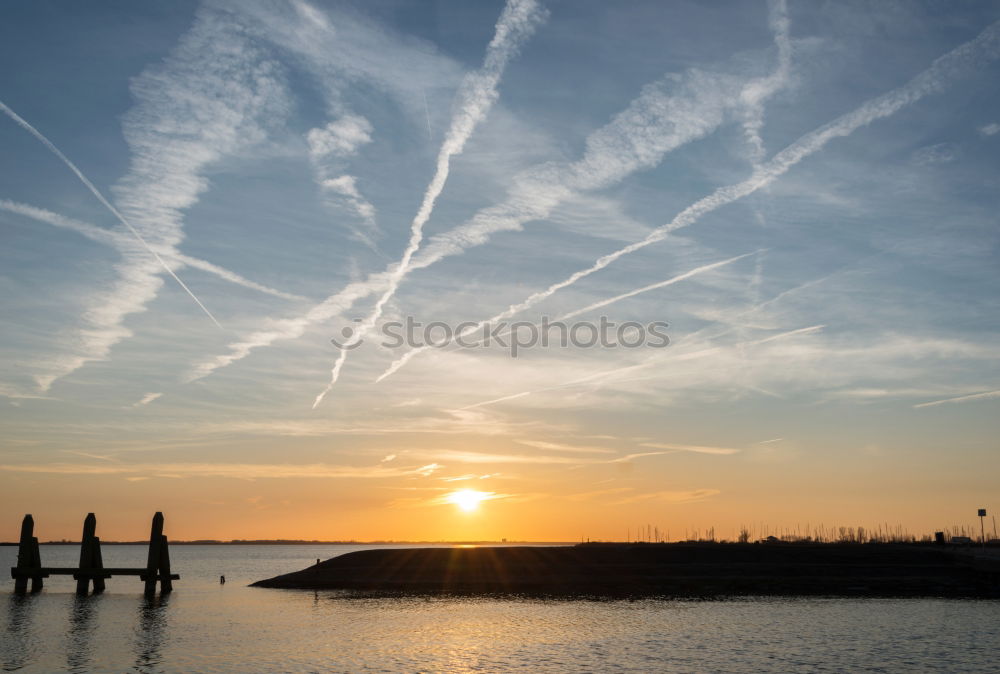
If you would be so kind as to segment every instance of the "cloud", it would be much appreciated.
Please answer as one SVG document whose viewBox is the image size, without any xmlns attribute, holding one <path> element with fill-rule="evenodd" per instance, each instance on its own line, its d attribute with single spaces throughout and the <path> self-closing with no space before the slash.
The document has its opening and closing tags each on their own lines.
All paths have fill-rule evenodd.
<svg viewBox="0 0 1000 674">
<path fill-rule="evenodd" d="M 672 285 L 709 271 L 725 266 L 753 254 L 748 253 L 714 263 L 703 265 L 663 281 L 641 287 L 614 297 L 599 301 L 557 317 L 556 320 L 564 320 L 640 294 Z M 482 330 L 484 326 L 491 325 L 522 311 L 532 306 L 545 297 L 535 299 L 531 298 L 517 305 L 513 305 L 504 311 L 489 318 L 479 321 L 460 335 L 456 335 L 456 339 L 464 335 L 470 335 Z M 376 380 L 376 384 L 394 374 L 418 354 L 437 347 L 425 346 L 410 349 L 390 364 Z M 509 330 L 500 336 L 511 334 Z"/>
<path fill-rule="evenodd" d="M 666 453 L 661 451 L 635 453 L 613 458 L 573 457 L 554 455 L 540 455 L 506 454 L 440 449 L 442 450 L 413 450 L 414 454 L 437 461 L 473 464 L 513 464 L 536 465 L 602 465 L 627 463 L 639 458 L 662 455 Z"/>
<path fill-rule="evenodd" d="M 203 7 L 198 11 L 194 25 L 163 62 L 147 68 L 132 80 L 132 93 L 137 103 L 123 117 L 124 132 L 131 154 L 129 171 L 114 188 L 118 213 L 156 250 L 178 246 L 183 237 L 183 213 L 195 204 L 210 185 L 204 173 L 208 167 L 267 138 L 267 128 L 285 116 L 288 104 L 279 68 L 247 36 L 231 15 Z M 133 333 L 123 324 L 127 316 L 143 311 L 161 288 L 158 264 L 146 252 L 125 254 L 116 268 L 117 277 L 110 287 L 94 293 L 83 313 L 83 324 L 72 339 L 67 339 L 66 351 L 44 363 L 46 372 L 35 377 L 40 389 L 47 390 L 56 379 L 70 374 L 87 363 L 107 358 L 113 346 Z"/>
<path fill-rule="evenodd" d="M 734 347 L 703 346 L 691 337 L 689 343 L 699 345 L 694 350 L 681 352 L 671 351 L 653 356 L 635 364 L 587 373 L 569 380 L 530 390 L 522 391 L 478 402 L 460 409 L 468 411 L 479 411 L 484 407 L 523 398 L 540 393 L 560 390 L 578 386 L 594 386 L 605 380 L 620 379 L 625 375 L 638 372 L 656 366 L 662 366 L 664 361 L 682 362 L 686 360 L 696 360 L 711 357 L 720 359 L 739 349 Z M 809 335 L 820 332 L 824 326 L 818 325 L 776 333 L 747 343 L 746 346 L 757 346 L 798 336 Z M 681 383 L 675 373 L 674 382 Z M 735 331 L 729 328 L 724 334 Z M 725 372 L 720 366 L 716 371 Z"/>
<path fill-rule="evenodd" d="M 534 440 L 526 440 L 522 439 L 517 441 L 518 443 L 540 449 L 552 451 L 558 451 L 580 453 L 603 454 L 612 454 L 617 453 L 613 450 L 599 447 L 569 445 L 565 444 Z"/>
<path fill-rule="evenodd" d="M 138 401 L 130 407 L 136 407 L 145 406 L 156 400 L 164 394 L 160 392 L 154 392 L 152 393 L 147 393 Z"/>
<path fill-rule="evenodd" d="M 406 273 L 431 266 L 444 259 L 486 243 L 494 233 L 519 230 L 526 223 L 545 219 L 562 203 L 575 198 L 579 193 L 599 190 L 615 184 L 634 172 L 656 166 L 666 154 L 717 129 L 731 111 L 740 109 L 739 94 L 746 81 L 734 75 L 693 69 L 682 74 L 668 76 L 644 87 L 637 98 L 607 124 L 589 135 L 582 158 L 574 162 L 541 164 L 518 173 L 507 196 L 501 203 L 481 209 L 467 222 L 447 232 L 433 236 L 414 258 Z M 314 307 L 306 315 L 296 318 L 269 320 L 269 326 L 229 345 L 229 352 L 195 364 L 188 379 L 198 379 L 244 358 L 257 349 L 269 346 L 276 341 L 301 337 L 309 326 L 328 320 L 348 309 L 357 301 L 375 292 L 385 292 L 393 286 L 393 274 L 388 271 L 370 275 L 366 280 L 353 283 Z"/>
<path fill-rule="evenodd" d="M 1000 124 L 996 123 L 990 123 L 979 128 L 980 133 L 986 136 L 991 136 L 995 135 L 1000 132 Z"/>
<path fill-rule="evenodd" d="M 923 408 L 936 406 L 946 404 L 954 404 L 977 400 L 1000 398 L 1000 390 L 994 390 L 985 392 L 977 393 L 922 403 L 913 405 L 914 408 Z"/>
<path fill-rule="evenodd" d="M 354 230 L 356 237 L 374 249 L 373 236 L 378 234 L 375 207 L 360 193 L 355 176 L 342 173 L 345 159 L 357 153 L 361 146 L 371 142 L 372 125 L 367 119 L 359 115 L 348 113 L 322 127 L 310 130 L 306 136 L 316 181 L 324 196 L 324 202 L 329 206 L 340 208 L 345 207 L 359 216 L 366 231 Z"/>
<path fill-rule="evenodd" d="M 108 245 L 121 252 L 130 254 L 134 252 L 135 242 L 133 238 L 118 231 L 105 229 L 46 210 L 25 204 L 0 198 L 0 209 L 76 232 L 91 240 Z M 272 288 L 247 279 L 236 273 L 207 261 L 182 254 L 172 247 L 165 247 L 160 251 L 162 256 L 177 268 L 186 266 L 201 270 L 238 285 L 283 299 L 298 301 L 305 301 L 305 297 Z"/>
<path fill-rule="evenodd" d="M 599 301 L 560 316 L 557 320 L 565 320 L 579 315 L 640 294 L 672 285 L 691 278 L 703 273 L 723 267 L 754 254 L 755 253 L 746 253 L 721 261 L 700 266 L 660 282 L 650 284 L 604 300 Z"/>
<path fill-rule="evenodd" d="M 382 314 L 385 304 L 392 298 L 404 276 L 410 271 L 412 258 L 419 249 L 423 238 L 423 227 L 430 217 L 449 176 L 451 158 L 461 152 L 477 126 L 483 121 L 497 99 L 499 82 L 509 61 L 517 52 L 523 42 L 529 38 L 546 15 L 534 0 L 508 0 L 495 28 L 495 34 L 489 45 L 481 68 L 465 76 L 456 95 L 455 111 L 438 155 L 434 175 L 424 194 L 420 207 L 411 224 L 409 242 L 400 260 L 389 274 L 387 287 L 376 302 L 369 316 L 356 327 L 353 339 L 356 343 L 373 328 Z M 331 370 L 330 384 L 316 396 L 313 406 L 314 410 L 336 383 L 350 348 L 342 348 Z"/>
<path fill-rule="evenodd" d="M 363 197 L 357 188 L 356 177 L 348 175 L 342 175 L 335 178 L 325 178 L 320 183 L 321 187 L 328 193 L 338 194 L 346 198 L 347 204 L 367 223 L 374 227 L 375 219 L 375 207 Z"/>
<path fill-rule="evenodd" d="M 735 448 L 691 445 L 667 443 L 641 443 L 641 446 L 653 448 L 695 453 L 721 455 L 730 455 L 739 453 L 744 450 Z"/>
<path fill-rule="evenodd" d="M 188 287 L 174 272 L 136 229 L 104 196 L 71 160 L 66 157 L 53 143 L 33 126 L 0 101 L 0 109 L 41 142 L 67 166 L 97 199 L 104 206 L 125 226 L 148 253 L 152 255 L 162 268 L 173 278 L 212 321 L 218 327 L 222 328 L 214 316 Z"/>
<path fill-rule="evenodd" d="M 345 157 L 355 154 L 361 146 L 371 142 L 372 126 L 366 118 L 353 114 L 347 114 L 329 123 L 325 127 L 312 129 L 306 135 L 311 157 L 316 160 L 326 159 L 331 156 L 338 157 Z"/>
<path fill-rule="evenodd" d="M 764 103 L 790 84 L 791 60 L 792 45 L 789 33 L 790 27 L 786 0 L 769 0 L 769 23 L 777 50 L 777 65 L 774 71 L 766 77 L 750 80 L 739 95 L 744 107 L 743 129 L 750 151 L 751 161 L 755 164 L 760 162 L 766 154 L 761 132 L 764 126 Z"/>
<path fill-rule="evenodd" d="M 255 464 L 193 463 L 125 464 L 73 464 L 53 462 L 44 464 L 12 464 L 0 465 L 0 470 L 12 472 L 78 475 L 120 475 L 127 477 L 140 472 L 143 478 L 154 477 L 186 477 L 246 479 L 284 479 L 299 478 L 322 479 L 374 479 L 419 476 L 429 477 L 442 467 L 437 464 L 406 468 L 387 468 L 383 466 L 345 466 L 326 464 Z"/>
<path fill-rule="evenodd" d="M 678 504 L 683 503 L 698 502 L 717 495 L 722 492 L 717 489 L 696 489 L 685 491 L 662 491 L 638 494 L 624 498 L 616 502 L 615 505 L 622 505 L 631 503 L 652 501 Z"/>
<path fill-rule="evenodd" d="M 948 83 L 948 78 L 964 75 L 969 65 L 978 65 L 978 58 L 987 61 L 996 58 L 1000 28 L 999 22 L 986 29 L 975 39 L 938 58 L 930 67 L 906 84 L 867 102 L 854 110 L 803 136 L 779 152 L 768 161 L 755 166 L 750 177 L 743 181 L 722 187 L 684 209 L 670 222 L 655 229 L 643 239 L 598 258 L 591 266 L 576 272 L 564 279 L 530 295 L 526 299 L 479 323 L 478 327 L 513 315 L 541 301 L 612 264 L 619 259 L 665 239 L 668 234 L 696 223 L 701 217 L 763 188 L 776 180 L 805 158 L 821 150 L 833 139 L 849 135 L 860 128 L 892 114 L 927 95 L 941 91 Z M 406 362 L 409 357 L 405 354 L 379 378 L 392 373 Z"/>
<path fill-rule="evenodd" d="M 953 144 L 949 143 L 940 143 L 920 148 L 912 153 L 912 157 L 914 162 L 920 165 L 926 165 L 948 163 L 955 161 L 959 155 L 958 147 Z"/>
</svg>

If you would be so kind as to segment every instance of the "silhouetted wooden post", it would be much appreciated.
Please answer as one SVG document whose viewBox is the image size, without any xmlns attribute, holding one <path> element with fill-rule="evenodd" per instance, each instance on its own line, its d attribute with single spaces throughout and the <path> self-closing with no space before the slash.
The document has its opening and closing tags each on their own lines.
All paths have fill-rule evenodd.
<svg viewBox="0 0 1000 674">
<path fill-rule="evenodd" d="M 103 571 L 103 561 L 100 544 L 100 538 L 94 535 L 93 540 L 92 556 L 91 557 L 94 569 Z M 102 575 L 93 577 L 93 593 L 99 593 L 105 591 L 105 577 Z"/>
<path fill-rule="evenodd" d="M 78 573 L 74 575 L 77 581 L 76 593 L 83 595 L 87 594 L 91 578 L 89 574 L 93 569 L 93 559 L 94 561 L 93 549 L 96 530 L 96 518 L 94 513 L 88 513 L 85 519 L 81 539 L 81 544 Z"/>
<path fill-rule="evenodd" d="M 37 537 L 32 536 L 30 549 L 31 553 L 31 567 L 37 571 L 37 575 L 32 576 L 30 592 L 35 593 L 41 591 L 43 587 L 43 576 L 41 573 L 41 563 L 39 545 Z"/>
<path fill-rule="evenodd" d="M 17 559 L 17 569 L 40 569 L 41 565 L 37 538 L 33 536 L 34 523 L 31 514 L 26 514 L 22 522 Z M 15 576 L 15 593 L 26 593 L 28 582 L 28 575 L 20 575 Z M 40 575 L 31 577 L 31 591 L 36 592 L 42 589 L 43 581 Z"/>
<path fill-rule="evenodd" d="M 115 575 L 138 576 L 145 584 L 146 594 L 154 594 L 158 580 L 162 594 L 172 592 L 172 580 L 179 579 L 179 575 L 171 573 L 167 537 L 162 533 L 164 520 L 162 513 L 158 512 L 153 516 L 147 563 L 146 567 L 104 568 L 99 538 L 96 534 L 96 516 L 92 513 L 88 514 L 84 522 L 79 562 L 79 567 L 43 567 L 41 562 L 38 541 L 33 535 L 34 522 L 30 514 L 25 516 L 22 524 L 16 566 L 11 568 L 11 574 L 15 581 L 15 593 L 24 594 L 31 579 L 31 592 L 41 591 L 44 577 L 52 575 L 71 575 L 77 582 L 77 593 L 86 595 L 93 580 L 93 591 L 97 593 L 105 590 L 105 579 Z"/>
<path fill-rule="evenodd" d="M 148 596 L 154 595 L 161 562 L 161 552 L 164 537 L 162 533 L 164 519 L 161 512 L 156 512 L 152 520 L 150 539 L 147 561 L 146 570 L 144 578 L 145 584 L 145 594 Z"/>
<path fill-rule="evenodd" d="M 161 594 L 172 592 L 172 577 L 170 567 L 169 553 L 167 535 L 161 536 L 161 545 L 159 565 L 160 581 L 160 588 Z"/>
</svg>

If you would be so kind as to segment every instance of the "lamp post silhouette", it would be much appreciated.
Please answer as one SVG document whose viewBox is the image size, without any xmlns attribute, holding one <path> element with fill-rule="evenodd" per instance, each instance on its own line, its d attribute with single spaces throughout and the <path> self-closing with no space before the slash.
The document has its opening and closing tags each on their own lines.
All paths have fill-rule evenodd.
<svg viewBox="0 0 1000 674">
<path fill-rule="evenodd" d="M 981 546 L 983 551 L 985 551 L 985 540 L 984 519 L 986 515 L 986 509 L 978 509 L 978 515 L 981 521 Z"/>
</svg>

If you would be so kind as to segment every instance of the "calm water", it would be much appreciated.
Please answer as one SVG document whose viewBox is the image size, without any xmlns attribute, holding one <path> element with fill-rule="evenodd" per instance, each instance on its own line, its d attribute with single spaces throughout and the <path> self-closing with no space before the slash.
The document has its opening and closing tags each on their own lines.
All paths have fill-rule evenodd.
<svg viewBox="0 0 1000 674">
<path fill-rule="evenodd" d="M 333 592 L 266 590 L 245 587 L 249 582 L 298 568 L 363 546 L 173 546 L 172 565 L 183 576 L 168 599 L 144 600 L 138 578 L 110 578 L 106 594 L 78 599 L 70 578 L 50 578 L 40 596 L 12 596 L 13 581 L 6 579 L 0 599 L 0 663 L 5 671 L 75 672 L 422 671 L 678 671 L 682 672 L 821 671 L 837 672 L 1000 671 L 1000 601 L 939 600 L 752 599 L 706 602 L 662 600 L 604 602 L 473 599 L 351 599 Z M 105 566 L 144 566 L 144 546 L 105 546 Z M 72 546 L 42 546 L 43 564 L 74 566 L 79 549 Z M 14 562 L 16 548 L 0 548 L 2 572 Z M 226 574 L 227 585 L 219 586 L 218 575 Z"/>
</svg>

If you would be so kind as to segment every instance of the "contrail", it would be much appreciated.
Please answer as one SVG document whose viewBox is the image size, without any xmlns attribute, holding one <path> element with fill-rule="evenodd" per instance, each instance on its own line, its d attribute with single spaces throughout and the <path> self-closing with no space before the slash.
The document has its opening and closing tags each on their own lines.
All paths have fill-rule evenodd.
<svg viewBox="0 0 1000 674">
<path fill-rule="evenodd" d="M 153 248 L 146 241 L 140 234 L 77 167 L 74 163 L 65 156 L 50 140 L 0 100 L 0 109 L 18 124 L 41 142 L 67 166 L 101 203 L 124 225 L 159 263 L 163 268 L 185 291 L 212 321 L 215 325 L 221 329 L 221 325 L 206 307 L 173 271 Z"/>
<path fill-rule="evenodd" d="M 133 239 L 126 234 L 102 228 L 89 223 L 79 221 L 50 211 L 25 204 L 0 198 L 0 209 L 17 214 L 64 229 L 74 231 L 91 240 L 105 244 L 123 253 L 127 251 L 130 246 L 134 246 Z M 202 259 L 192 257 L 173 251 L 165 251 L 164 255 L 173 262 L 201 270 L 238 285 L 280 298 L 295 301 L 306 301 L 305 297 L 289 293 L 260 284 L 229 270 Z"/>
<path fill-rule="evenodd" d="M 563 315 L 559 316 L 557 320 L 564 320 L 636 295 L 660 288 L 672 285 L 698 275 L 730 264 L 755 254 L 760 251 L 756 251 L 735 256 L 725 260 L 700 266 L 666 280 L 645 286 L 595 303 Z"/>
<path fill-rule="evenodd" d="M 680 94 L 666 92 L 660 82 L 649 86 L 608 124 L 588 136 L 586 152 L 578 161 L 563 165 L 542 164 L 519 175 L 513 195 L 503 204 L 482 210 L 469 222 L 431 240 L 412 264 L 414 269 L 427 268 L 445 258 L 486 243 L 491 235 L 500 231 L 518 231 L 526 221 L 544 219 L 554 207 L 576 192 L 600 189 L 616 183 L 639 169 L 656 165 L 665 154 L 718 128 L 738 101 L 741 89 L 728 76 L 706 80 L 702 71 L 689 71 Z M 335 317 L 360 300 L 387 287 L 389 272 L 380 272 L 348 286 L 312 308 L 303 316 L 269 321 L 268 326 L 228 345 L 228 352 L 194 365 L 187 379 L 192 380 L 207 376 L 246 357 L 256 349 L 269 346 L 276 341 L 301 337 L 309 326 Z M 995 41 L 995 27 L 991 26 L 978 37 L 943 57 L 925 75 L 945 76 L 950 68 L 960 74 L 977 66 L 976 59 L 988 61 L 995 57 L 983 50 L 984 42 Z M 670 92 L 678 89 L 672 77 Z"/>
<path fill-rule="evenodd" d="M 913 408 L 923 408 L 946 404 L 951 404 L 960 403 L 973 400 L 980 400 L 985 399 L 1000 398 L 1000 390 L 984 392 L 928 402 L 913 405 Z"/>
<path fill-rule="evenodd" d="M 786 0 L 769 0 L 769 23 L 778 55 L 778 62 L 776 70 L 768 76 L 751 81 L 743 90 L 740 95 L 741 100 L 746 107 L 744 114 L 745 118 L 743 124 L 744 134 L 750 147 L 751 160 L 755 165 L 765 157 L 765 149 L 760 133 L 764 125 L 764 102 L 789 84 L 790 76 L 792 47 L 790 37 L 790 21 L 788 15 Z"/>
<path fill-rule="evenodd" d="M 538 393 L 560 389 L 623 373 L 648 367 L 651 361 L 656 359 L 651 358 L 641 363 L 590 374 L 570 381 L 538 389 L 516 393 L 484 401 L 457 409 L 462 410 L 473 409 L 527 396 Z M 784 332 L 749 343 L 754 346 L 794 336 L 810 334 L 821 331 L 825 326 L 821 324 Z M 720 347 L 710 347 L 694 354 L 683 354 L 688 357 L 695 355 L 705 355 L 720 351 Z"/>
<path fill-rule="evenodd" d="M 858 108 L 803 136 L 779 152 L 770 160 L 755 167 L 750 178 L 738 183 L 722 187 L 683 210 L 670 222 L 655 229 L 643 239 L 597 259 L 590 267 L 574 273 L 565 279 L 531 295 L 520 303 L 512 305 L 486 322 L 491 322 L 509 317 L 549 297 L 556 292 L 608 266 L 620 258 L 663 240 L 670 233 L 695 223 L 703 216 L 767 186 L 805 158 L 819 151 L 835 138 L 848 136 L 858 129 L 880 119 L 890 116 L 902 108 L 944 88 L 949 78 L 962 74 L 967 68 L 997 59 L 1000 42 L 1000 22 L 995 22 L 975 38 L 935 60 L 931 66 L 904 85 L 866 102 Z"/>
<path fill-rule="evenodd" d="M 578 315 L 648 291 L 672 285 L 700 274 L 732 263 L 756 253 L 747 253 L 718 262 L 704 265 L 675 276 L 663 281 L 645 286 L 611 298 L 605 299 L 569 313 L 560 316 L 555 320 L 564 320 Z M 412 349 L 404 354 L 390 365 L 374 382 L 377 383 L 392 375 L 404 366 L 416 355 L 428 349 L 437 347 L 423 346 Z M 479 322 L 455 337 L 455 339 L 477 331 L 489 324 L 507 317 L 506 315 L 498 315 Z M 504 336 L 511 331 L 499 335 Z"/>
<path fill-rule="evenodd" d="M 451 157 L 461 153 L 466 142 L 476 127 L 485 117 L 498 97 L 497 86 L 508 62 L 515 55 L 520 44 L 532 34 L 545 15 L 535 0 L 508 0 L 503 12 L 496 25 L 495 34 L 488 47 L 483 66 L 463 79 L 457 94 L 458 101 L 457 110 L 438 155 L 435 173 L 425 193 L 420 207 L 411 225 L 409 242 L 398 264 L 390 274 L 387 287 L 375 304 L 371 313 L 357 328 L 352 338 L 356 344 L 373 327 L 381 315 L 385 305 L 395 293 L 401 280 L 411 270 L 411 259 L 420 247 L 423 236 L 423 227 L 432 214 L 436 201 L 443 189 L 449 174 Z M 330 384 L 314 399 L 314 410 L 336 383 L 349 350 L 343 347 L 332 369 Z"/>
</svg>

